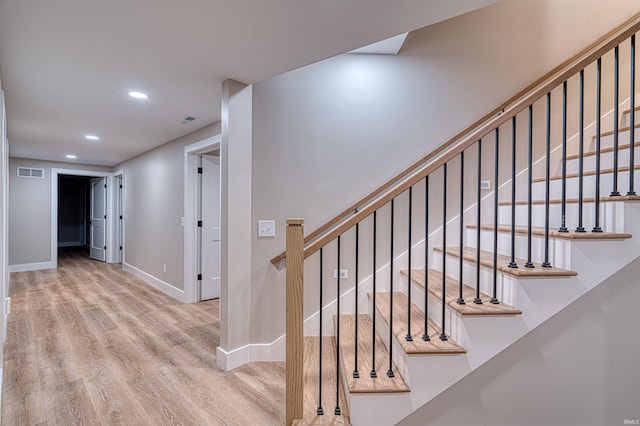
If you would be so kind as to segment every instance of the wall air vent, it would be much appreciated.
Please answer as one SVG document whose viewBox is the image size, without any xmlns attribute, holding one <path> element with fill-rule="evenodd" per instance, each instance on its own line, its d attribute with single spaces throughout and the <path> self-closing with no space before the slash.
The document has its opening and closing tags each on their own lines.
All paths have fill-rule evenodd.
<svg viewBox="0 0 640 426">
<path fill-rule="evenodd" d="M 193 116 L 188 115 L 184 117 L 179 121 L 180 123 L 181 124 L 188 124 L 196 120 L 198 118 Z"/>
<path fill-rule="evenodd" d="M 20 177 L 41 178 L 44 178 L 44 169 L 38 168 L 17 167 L 17 176 Z"/>
</svg>

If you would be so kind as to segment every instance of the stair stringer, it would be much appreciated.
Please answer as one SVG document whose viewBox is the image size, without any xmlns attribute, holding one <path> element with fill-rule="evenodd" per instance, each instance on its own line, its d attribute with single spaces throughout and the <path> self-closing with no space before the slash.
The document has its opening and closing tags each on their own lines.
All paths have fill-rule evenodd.
<svg viewBox="0 0 640 426">
<path fill-rule="evenodd" d="M 640 257 L 640 246 L 637 238 L 623 241 L 574 241 L 571 263 L 578 275 L 570 278 L 518 278 L 501 274 L 503 280 L 510 281 L 515 288 L 515 306 L 523 312 L 520 316 L 486 317 L 461 317 L 448 310 L 447 319 L 452 337 L 467 350 L 467 354 L 453 355 L 408 355 L 403 352 L 396 341 L 392 342 L 395 363 L 412 391 L 400 397 L 393 395 L 352 394 L 347 397 L 349 405 L 352 425 L 374 424 L 379 425 L 394 424 L 428 402 L 522 338 L 559 312 L 565 309 L 585 294 Z M 623 203 L 624 231 L 636 235 L 640 235 L 640 203 Z M 389 347 L 389 331 L 383 319 L 377 317 L 378 333 Z M 439 322 L 438 315 L 431 318 Z"/>
</svg>

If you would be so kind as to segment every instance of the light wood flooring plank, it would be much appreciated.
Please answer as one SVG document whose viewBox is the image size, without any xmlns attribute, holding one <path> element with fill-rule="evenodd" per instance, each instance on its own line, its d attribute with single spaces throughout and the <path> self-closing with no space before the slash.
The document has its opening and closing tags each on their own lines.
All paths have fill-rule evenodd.
<svg viewBox="0 0 640 426">
<path fill-rule="evenodd" d="M 48 389 L 61 386 L 76 380 L 80 378 L 80 374 L 75 363 L 71 354 L 71 349 L 67 343 L 63 333 L 54 333 L 49 335 L 36 339 L 36 354 L 40 380 L 42 389 Z"/>
<path fill-rule="evenodd" d="M 136 425 L 151 421 L 150 417 L 146 415 L 144 409 L 125 380 L 118 375 L 113 373 L 111 365 L 108 361 L 101 359 L 93 362 L 87 370 L 84 382 L 89 397 L 92 402 L 97 415 L 105 424 L 114 425 Z"/>
<path fill-rule="evenodd" d="M 187 410 L 183 410 L 187 403 L 186 399 L 178 392 L 174 392 L 176 386 L 168 386 L 165 380 L 163 380 L 159 372 L 156 372 L 133 379 L 128 382 L 129 386 L 135 391 L 138 396 L 138 400 L 143 407 L 147 415 L 157 424 L 205 424 L 205 420 L 193 409 Z"/>
<path fill-rule="evenodd" d="M 78 379 L 53 388 L 50 388 L 43 391 L 43 395 L 47 417 L 47 422 L 59 425 L 93 425 L 98 424 L 98 418 L 92 403 L 88 396 L 82 379 Z"/>
<path fill-rule="evenodd" d="M 13 394 L 9 397 L 2 396 L 2 423 L 6 425 L 31 425 L 46 424 L 46 417 L 43 397 L 42 396 L 42 391 L 35 391 L 23 394 Z"/>
<path fill-rule="evenodd" d="M 8 322 L 7 331 L 7 337 L 4 346 L 4 351 L 3 353 L 4 359 L 12 359 L 19 355 L 26 353 L 35 354 L 34 340 L 30 322 L 28 318 L 24 317 L 20 318 L 14 316 L 11 318 L 16 318 Z"/>
</svg>

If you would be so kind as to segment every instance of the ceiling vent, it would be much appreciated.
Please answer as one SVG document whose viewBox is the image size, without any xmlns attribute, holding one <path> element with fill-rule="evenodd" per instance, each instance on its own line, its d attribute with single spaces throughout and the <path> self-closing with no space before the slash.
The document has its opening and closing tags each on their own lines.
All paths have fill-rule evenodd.
<svg viewBox="0 0 640 426">
<path fill-rule="evenodd" d="M 44 169 L 38 168 L 34 168 L 18 167 L 17 170 L 17 176 L 20 177 L 43 178 L 44 178 Z"/>
<path fill-rule="evenodd" d="M 193 116 L 187 115 L 178 122 L 181 124 L 188 124 L 196 120 L 198 118 Z"/>
</svg>

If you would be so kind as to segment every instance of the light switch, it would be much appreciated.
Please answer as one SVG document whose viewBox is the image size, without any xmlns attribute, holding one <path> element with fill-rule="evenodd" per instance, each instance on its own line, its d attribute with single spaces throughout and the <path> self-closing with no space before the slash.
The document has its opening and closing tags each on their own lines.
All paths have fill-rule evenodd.
<svg viewBox="0 0 640 426">
<path fill-rule="evenodd" d="M 261 237 L 275 237 L 275 221 L 273 220 L 259 220 L 258 223 L 258 236 Z"/>
</svg>

